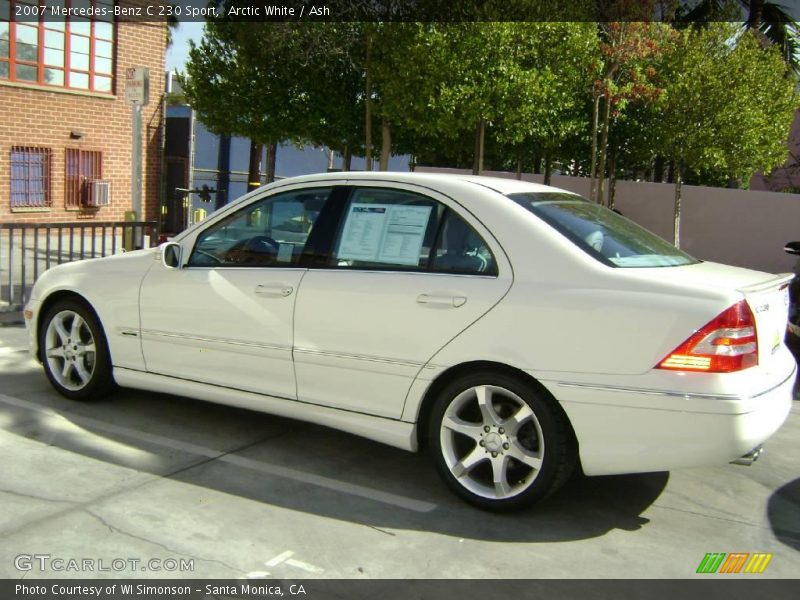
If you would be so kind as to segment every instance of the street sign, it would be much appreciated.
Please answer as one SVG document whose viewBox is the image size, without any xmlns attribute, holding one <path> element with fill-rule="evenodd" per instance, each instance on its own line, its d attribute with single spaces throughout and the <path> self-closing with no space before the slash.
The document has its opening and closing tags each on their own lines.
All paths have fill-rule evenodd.
<svg viewBox="0 0 800 600">
<path fill-rule="evenodd" d="M 141 67 L 126 69 L 125 102 L 131 105 L 147 105 L 149 101 L 149 69 Z"/>
</svg>

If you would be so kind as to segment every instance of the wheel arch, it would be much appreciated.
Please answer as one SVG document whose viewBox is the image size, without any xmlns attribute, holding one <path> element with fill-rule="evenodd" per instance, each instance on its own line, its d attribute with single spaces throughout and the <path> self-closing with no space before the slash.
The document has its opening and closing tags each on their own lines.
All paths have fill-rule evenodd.
<svg viewBox="0 0 800 600">
<path fill-rule="evenodd" d="M 421 450 L 425 448 L 427 444 L 430 415 L 436 399 L 442 390 L 453 381 L 462 376 L 479 371 L 491 371 L 508 375 L 523 381 L 551 400 L 552 405 L 560 412 L 569 429 L 570 437 L 576 457 L 579 457 L 577 436 L 567 415 L 560 403 L 544 385 L 528 373 L 520 369 L 499 362 L 478 360 L 458 364 L 450 367 L 438 375 L 428 387 L 423 396 L 417 415 L 416 435 L 418 448 Z"/>
<path fill-rule="evenodd" d="M 48 313 L 52 306 L 61 301 L 68 300 L 72 300 L 83 304 L 87 309 L 91 311 L 101 326 L 103 334 L 107 341 L 107 336 L 100 318 L 90 301 L 84 296 L 72 290 L 66 289 L 62 289 L 53 292 L 44 299 L 38 311 L 35 327 L 36 353 L 37 360 L 42 364 L 43 358 L 41 354 L 42 348 L 39 342 L 41 335 L 41 329 L 45 317 Z"/>
</svg>

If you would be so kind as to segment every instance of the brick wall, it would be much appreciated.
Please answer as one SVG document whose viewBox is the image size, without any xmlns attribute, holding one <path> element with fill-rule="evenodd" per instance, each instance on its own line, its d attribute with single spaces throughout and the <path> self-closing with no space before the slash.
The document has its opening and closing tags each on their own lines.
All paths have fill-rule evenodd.
<svg viewBox="0 0 800 600">
<path fill-rule="evenodd" d="M 0 208 L 0 222 L 48 222 L 86 220 L 106 221 L 123 219 L 124 212 L 131 209 L 131 172 L 132 108 L 124 102 L 125 71 L 128 67 L 142 66 L 150 69 L 150 103 L 143 108 L 142 138 L 142 202 L 144 217 L 149 220 L 155 219 L 159 212 L 161 192 L 162 100 L 164 89 L 164 61 L 166 37 L 166 24 L 159 22 L 121 22 L 116 25 L 116 35 L 114 96 L 80 94 L 58 88 L 43 89 L 30 86 L 12 85 L 0 79 Z M 13 146 L 46 147 L 52 150 L 51 189 L 52 206 L 46 211 L 10 208 L 10 151 Z M 111 205 L 95 209 L 67 210 L 65 206 L 65 148 L 77 148 L 103 151 L 103 179 L 111 181 Z M 84 133 L 82 139 L 70 139 L 72 131 Z"/>
</svg>

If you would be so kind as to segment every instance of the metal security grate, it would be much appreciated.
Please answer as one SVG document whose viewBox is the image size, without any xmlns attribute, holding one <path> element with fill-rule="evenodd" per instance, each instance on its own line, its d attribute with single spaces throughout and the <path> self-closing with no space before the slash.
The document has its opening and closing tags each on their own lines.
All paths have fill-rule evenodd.
<svg viewBox="0 0 800 600">
<path fill-rule="evenodd" d="M 86 185 L 87 180 L 98 180 L 102 178 L 103 155 L 101 151 L 91 151 L 68 148 L 65 154 L 65 207 L 70 208 L 80 208 L 84 206 L 98 206 L 89 202 L 91 198 Z"/>
<path fill-rule="evenodd" d="M 15 146 L 11 148 L 10 159 L 11 174 L 10 181 L 10 208 L 41 207 L 51 207 L 51 198 L 50 189 L 52 152 L 49 148 Z"/>
</svg>

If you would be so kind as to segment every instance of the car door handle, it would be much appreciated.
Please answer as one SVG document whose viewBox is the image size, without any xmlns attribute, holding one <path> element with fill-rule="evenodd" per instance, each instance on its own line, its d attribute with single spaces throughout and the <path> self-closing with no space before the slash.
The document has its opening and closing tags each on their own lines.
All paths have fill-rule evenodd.
<svg viewBox="0 0 800 600">
<path fill-rule="evenodd" d="M 439 295 L 435 294 L 421 294 L 416 298 L 417 303 L 430 306 L 430 307 L 451 308 L 457 308 L 462 306 L 467 302 L 467 298 L 462 296 Z"/>
<path fill-rule="evenodd" d="M 284 284 L 260 284 L 255 287 L 254 293 L 258 295 L 270 297 L 287 297 L 292 294 L 293 290 L 292 286 Z"/>
</svg>

